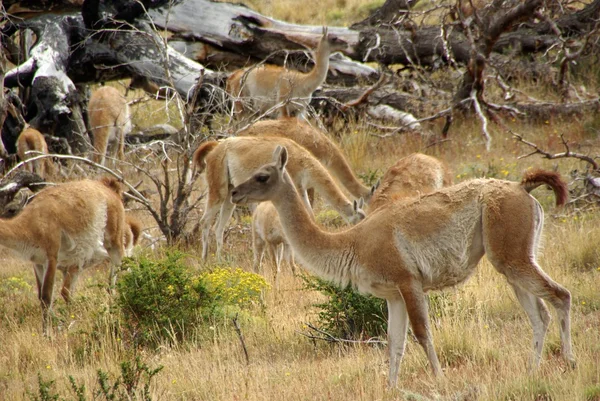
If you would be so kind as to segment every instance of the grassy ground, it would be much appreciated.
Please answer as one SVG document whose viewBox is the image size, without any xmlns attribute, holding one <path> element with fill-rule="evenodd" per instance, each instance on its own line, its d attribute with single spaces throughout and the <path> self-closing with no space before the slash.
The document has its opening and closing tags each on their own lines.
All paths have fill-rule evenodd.
<svg viewBox="0 0 600 401">
<path fill-rule="evenodd" d="M 333 345 L 309 339 L 298 333 L 307 331 L 305 324 L 316 319 L 315 303 L 323 301 L 322 294 L 303 289 L 302 281 L 286 270 L 275 287 L 271 273 L 265 274 L 273 288 L 265 293 L 263 303 L 240 315 L 240 324 L 247 348 L 249 364 L 229 318 L 213 322 L 202 337 L 189 336 L 171 345 L 134 350 L 120 316 L 115 311 L 115 299 L 106 292 L 107 272 L 99 268 L 82 274 L 73 305 L 67 306 L 58 298 L 55 304 L 54 334 L 51 339 L 41 336 L 41 313 L 35 290 L 35 280 L 31 266 L 0 252 L 0 400 L 50 400 L 55 393 L 68 400 L 76 400 L 68 376 L 87 387 L 79 399 L 94 399 L 92 393 L 99 391 L 98 370 L 106 371 L 112 379 L 118 376 L 120 363 L 137 355 L 151 367 L 164 366 L 153 380 L 149 392 L 157 400 L 422 400 L 600 400 L 600 211 L 596 209 L 555 209 L 553 193 L 541 187 L 534 192 L 546 211 L 545 234 L 538 262 L 550 276 L 570 290 L 573 296 L 572 331 L 578 366 L 571 370 L 560 358 L 558 329 L 553 321 L 547 339 L 541 369 L 533 374 L 528 368 L 531 352 L 532 333 L 527 319 L 505 281 L 484 257 L 475 275 L 465 284 L 435 295 L 441 307 L 432 312 L 434 343 L 445 372 L 445 380 L 433 379 L 421 347 L 411 339 L 401 368 L 398 389 L 386 390 L 388 358 L 385 347 L 363 345 Z M 535 156 L 519 159 L 528 149 L 494 126 L 492 150 L 487 153 L 477 120 L 456 120 L 450 132 L 450 140 L 433 147 L 413 133 L 384 138 L 376 136 L 383 133 L 362 123 L 340 124 L 334 132 L 355 170 L 364 177 L 377 177 L 399 158 L 418 150 L 444 160 L 453 171 L 455 183 L 475 177 L 494 177 L 519 181 L 526 168 L 558 169 L 568 181 L 571 171 L 585 167 L 574 160 L 548 161 Z M 592 116 L 564 121 L 552 120 L 531 124 L 514 122 L 514 129 L 550 152 L 562 151 L 559 135 L 563 132 L 572 143 L 572 149 L 598 154 L 600 121 Z M 382 2 L 332 1 L 302 7 L 304 15 L 279 2 L 247 2 L 263 12 L 288 21 L 348 24 L 369 13 L 360 10 Z M 248 218 L 228 234 L 224 250 L 228 264 L 250 270 L 252 266 Z M 167 121 L 164 104 L 138 105 L 136 122 L 139 128 Z M 199 270 L 208 268 L 199 258 L 199 243 L 185 249 L 189 256 L 185 262 Z M 46 395 L 40 393 L 39 376 L 43 382 L 55 381 Z M 145 244 L 139 251 L 149 255 L 159 253 Z M 149 217 L 138 211 L 148 227 L 154 225 Z M 523 86 L 529 93 L 540 89 Z M 132 183 L 138 181 L 133 173 L 129 174 Z M 331 17 L 336 13 L 343 15 L 338 19 Z"/>
<path fill-rule="evenodd" d="M 533 375 L 527 367 L 531 352 L 531 330 L 526 317 L 502 277 L 484 259 L 474 277 L 464 285 L 441 293 L 442 313 L 432 315 L 435 345 L 447 377 L 439 382 L 431 376 L 424 353 L 414 341 L 410 341 L 401 370 L 398 390 L 386 391 L 387 357 L 385 348 L 364 345 L 344 346 L 314 342 L 297 333 L 305 330 L 304 323 L 316 320 L 314 303 L 322 300 L 321 294 L 304 290 L 300 279 L 285 271 L 278 285 L 265 294 L 264 305 L 248 312 L 241 321 L 250 363 L 246 365 L 241 346 L 228 321 L 216 322 L 208 339 L 194 339 L 156 350 L 144 348 L 138 351 L 148 365 L 165 367 L 156 377 L 151 390 L 155 399 L 178 400 L 284 399 L 311 400 L 437 399 L 480 400 L 585 400 L 600 392 L 600 338 L 598 332 L 600 321 L 600 252 L 597 247 L 600 240 L 600 213 L 594 211 L 554 210 L 552 193 L 540 187 L 535 193 L 546 209 L 545 239 L 539 262 L 553 278 L 567 287 L 573 294 L 573 339 L 579 366 L 571 371 L 560 358 L 557 326 L 551 326 L 541 370 Z M 73 399 L 68 376 L 85 385 L 89 394 L 97 388 L 97 369 L 117 375 L 120 362 L 131 358 L 132 348 L 119 331 L 118 317 L 114 313 L 114 299 L 105 291 L 106 271 L 99 269 L 84 274 L 73 305 L 67 308 L 61 299 L 56 300 L 55 333 L 51 340 L 41 336 L 40 313 L 31 266 L 3 255 L 3 268 L 0 274 L 0 399 L 12 400 L 29 399 L 39 390 L 38 373 L 45 380 L 56 380 L 52 388 L 67 399 Z M 572 161 L 556 163 L 534 157 L 518 160 L 517 156 L 528 151 L 504 134 L 496 131 L 492 153 L 486 153 L 476 122 L 457 122 L 452 141 L 426 149 L 420 138 L 410 134 L 379 140 L 370 128 L 358 125 L 347 130 L 340 141 L 356 170 L 364 174 L 378 174 L 399 157 L 420 150 L 445 160 L 454 172 L 456 182 L 476 176 L 493 176 L 517 180 L 528 167 L 558 168 L 567 177 L 570 170 L 582 166 Z M 568 130 L 573 142 L 599 144 L 587 131 L 585 122 L 566 121 L 518 128 L 531 139 L 555 152 L 561 149 L 554 133 Z M 251 269 L 250 239 L 246 225 L 228 236 L 225 252 L 230 265 Z M 203 270 L 196 247 L 191 247 L 188 263 Z"/>
</svg>

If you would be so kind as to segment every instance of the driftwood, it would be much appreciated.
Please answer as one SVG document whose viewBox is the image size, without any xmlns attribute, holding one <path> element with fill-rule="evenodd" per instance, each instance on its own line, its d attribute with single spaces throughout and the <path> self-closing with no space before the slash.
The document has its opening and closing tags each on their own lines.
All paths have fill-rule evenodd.
<svg viewBox="0 0 600 401">
<path fill-rule="evenodd" d="M 190 100 L 197 78 L 202 75 L 202 84 L 197 98 L 201 109 L 208 115 L 226 110 L 228 100 L 222 89 L 226 73 L 213 71 L 234 68 L 264 60 L 304 70 L 313 67 L 308 49 L 314 48 L 321 32 L 321 27 L 292 24 L 266 17 L 241 5 L 200 0 L 189 0 L 169 5 L 166 0 L 116 1 L 85 0 L 82 8 L 79 0 L 50 0 L 39 6 L 27 1 L 5 0 L 4 7 L 8 10 L 11 23 L 1 25 L 4 51 L 18 67 L 6 73 L 4 84 L 8 88 L 31 87 L 25 110 L 29 123 L 57 137 L 68 138 L 74 152 L 83 152 L 90 146 L 81 111 L 85 109 L 85 99 L 76 88 L 77 84 L 132 77 L 148 92 L 168 97 L 172 89 Z M 472 93 L 483 93 L 483 68 L 488 58 L 505 80 L 511 77 L 502 71 L 526 71 L 531 69 L 520 65 L 519 54 L 541 52 L 591 31 L 600 14 L 600 0 L 594 0 L 581 10 L 560 16 L 553 20 L 538 13 L 541 0 L 527 0 L 512 8 L 509 1 L 496 0 L 472 17 L 452 21 L 448 19 L 436 26 L 418 25 L 411 19 L 413 1 L 389 0 L 366 20 L 347 28 L 330 27 L 329 31 L 347 44 L 346 51 L 332 56 L 326 87 L 315 97 L 317 108 L 326 110 L 359 99 L 379 77 L 378 71 L 365 63 L 400 64 L 413 68 L 421 81 L 428 69 L 467 65 L 463 83 L 452 93 L 440 90 L 427 93 L 402 92 L 403 78 L 393 78 L 361 100 L 372 109 L 406 112 L 420 116 L 435 115 L 449 106 L 453 97 L 455 105 L 465 105 L 464 99 L 480 99 Z M 15 59 L 13 33 L 31 29 L 37 38 L 26 61 Z M 510 108 L 543 118 L 548 110 L 571 113 L 579 106 L 509 104 Z M 3 139 L 14 139 L 17 128 L 3 124 Z M 548 76 L 547 70 L 533 68 L 539 76 Z M 167 39 L 157 33 L 156 29 L 168 31 Z M 501 54 L 511 48 L 511 54 Z"/>
</svg>

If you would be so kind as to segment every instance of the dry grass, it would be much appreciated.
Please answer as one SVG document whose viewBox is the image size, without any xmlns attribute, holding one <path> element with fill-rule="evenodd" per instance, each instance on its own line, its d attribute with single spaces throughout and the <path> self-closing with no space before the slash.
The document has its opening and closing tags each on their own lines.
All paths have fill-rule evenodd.
<svg viewBox="0 0 600 401">
<path fill-rule="evenodd" d="M 302 289 L 302 281 L 285 271 L 278 286 L 266 294 L 264 309 L 254 310 L 243 319 L 242 327 L 250 357 L 250 365 L 246 366 L 240 343 L 227 322 L 216 323 L 212 340 L 193 341 L 155 350 L 144 349 L 139 351 L 150 366 L 165 366 L 154 382 L 153 395 L 160 400 L 302 399 L 321 400 L 390 400 L 394 399 L 519 400 L 549 399 L 556 400 L 584 400 L 585 391 L 592 393 L 600 378 L 600 339 L 597 332 L 600 322 L 600 258 L 596 249 L 600 235 L 600 212 L 570 213 L 552 208 L 553 196 L 550 191 L 539 189 L 534 192 L 547 211 L 544 248 L 539 262 L 551 276 L 571 290 L 573 297 L 573 339 L 579 366 L 574 370 L 567 368 L 558 355 L 559 341 L 557 327 L 553 325 L 548 337 L 542 368 L 534 375 L 527 368 L 531 353 L 531 330 L 526 318 L 505 281 L 484 258 L 474 277 L 464 285 L 440 294 L 440 313 L 432 312 L 435 344 L 446 373 L 446 379 L 438 382 L 431 376 L 424 353 L 414 341 L 410 340 L 400 373 L 399 390 L 386 391 L 387 360 L 386 349 L 363 345 L 344 346 L 315 343 L 298 334 L 304 323 L 315 319 L 314 303 L 322 300 L 322 295 Z M 114 301 L 105 291 L 106 271 L 97 270 L 84 274 L 73 304 L 68 309 L 60 298 L 55 303 L 55 333 L 52 339 L 42 338 L 40 327 L 40 314 L 31 267 L 3 255 L 4 267 L 0 275 L 0 338 L 4 339 L 0 352 L 0 399 L 15 400 L 32 398 L 28 394 L 37 391 L 37 374 L 56 381 L 54 389 L 64 396 L 72 397 L 67 377 L 71 375 L 90 392 L 97 388 L 96 373 L 99 368 L 116 375 L 120 361 L 130 358 L 132 350 L 126 339 L 121 338 L 120 323 L 111 308 Z M 436 148 L 427 148 L 414 134 L 382 139 L 374 137 L 360 124 L 347 127 L 340 140 L 356 170 L 362 173 L 384 169 L 399 157 L 420 150 L 444 159 L 454 171 L 456 181 L 478 176 L 493 176 L 518 180 L 525 169 L 535 166 L 553 168 L 556 164 L 536 158 L 516 160 L 525 150 L 501 132 L 495 132 L 493 152 L 486 154 L 477 126 L 469 121 L 457 122 L 452 140 Z M 572 139 L 578 141 L 585 136 L 583 121 L 517 128 L 542 145 L 558 151 L 560 144 L 552 136 L 554 132 L 569 128 Z M 230 264 L 250 270 L 251 250 L 248 230 L 236 230 L 229 235 L 225 249 Z M 565 161 L 558 166 L 565 175 L 579 163 Z M 202 268 L 195 249 L 190 249 L 190 263 Z"/>
</svg>

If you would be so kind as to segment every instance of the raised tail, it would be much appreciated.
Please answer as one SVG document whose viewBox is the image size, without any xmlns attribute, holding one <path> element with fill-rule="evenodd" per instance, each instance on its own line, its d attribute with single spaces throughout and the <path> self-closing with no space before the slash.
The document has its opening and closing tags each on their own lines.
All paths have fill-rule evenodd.
<svg viewBox="0 0 600 401">
<path fill-rule="evenodd" d="M 198 147 L 194 153 L 193 158 L 193 162 L 196 169 L 198 173 L 202 173 L 206 165 L 204 161 L 206 157 L 219 143 L 216 141 L 209 141 L 203 143 Z"/>
<path fill-rule="evenodd" d="M 521 186 L 528 192 L 530 192 L 541 185 L 545 184 L 551 187 L 555 194 L 557 207 L 565 204 L 568 199 L 568 186 L 562 179 L 559 173 L 555 172 L 538 169 L 526 172 L 521 182 Z"/>
</svg>

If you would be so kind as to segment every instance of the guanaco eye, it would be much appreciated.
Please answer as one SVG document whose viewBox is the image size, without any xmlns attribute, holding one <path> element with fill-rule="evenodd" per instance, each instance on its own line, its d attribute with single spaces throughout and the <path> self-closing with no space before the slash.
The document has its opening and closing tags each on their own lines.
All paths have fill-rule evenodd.
<svg viewBox="0 0 600 401">
<path fill-rule="evenodd" d="M 263 183 L 267 182 L 267 181 L 269 177 L 268 175 L 258 175 L 256 178 L 257 181 Z"/>
</svg>

